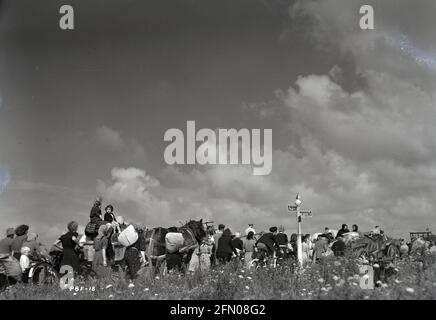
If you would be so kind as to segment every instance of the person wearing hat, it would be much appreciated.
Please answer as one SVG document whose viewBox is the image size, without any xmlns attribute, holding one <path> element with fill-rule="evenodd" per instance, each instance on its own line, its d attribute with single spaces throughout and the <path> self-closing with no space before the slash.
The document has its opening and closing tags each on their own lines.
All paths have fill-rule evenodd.
<svg viewBox="0 0 436 320">
<path fill-rule="evenodd" d="M 23 244 L 27 239 L 27 235 L 29 228 L 29 226 L 24 224 L 19 226 L 15 229 L 15 232 L 16 236 L 13 240 L 12 245 L 13 254 L 15 258 L 19 261 L 21 256 L 21 248 Z"/>
<path fill-rule="evenodd" d="M 250 223 L 249 225 L 248 223 L 248 227 L 249 228 L 245 229 L 245 236 L 246 236 L 250 233 L 248 232 L 253 232 L 253 234 L 256 234 L 254 227 L 254 224 Z"/>
<path fill-rule="evenodd" d="M 15 233 L 13 228 L 8 228 L 6 231 L 6 237 L 1 240 L 0 241 L 0 256 L 8 256 L 12 254 L 12 244 L 14 237 L 14 235 Z"/>
</svg>

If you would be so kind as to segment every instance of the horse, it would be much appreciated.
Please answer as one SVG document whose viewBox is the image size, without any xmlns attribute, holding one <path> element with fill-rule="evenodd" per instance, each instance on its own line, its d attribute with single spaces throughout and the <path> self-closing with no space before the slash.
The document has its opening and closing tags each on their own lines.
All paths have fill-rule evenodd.
<svg viewBox="0 0 436 320">
<path fill-rule="evenodd" d="M 146 256 L 151 260 L 150 267 L 154 267 L 155 271 L 159 270 L 165 261 L 166 253 L 165 237 L 168 232 L 168 228 L 156 227 L 156 228 L 145 230 L 144 234 L 146 245 L 147 245 Z M 189 262 L 192 254 L 197 245 L 199 245 L 206 235 L 202 219 L 199 221 L 190 220 L 184 225 L 177 228 L 177 232 L 182 233 L 184 240 L 183 246 L 178 251 L 184 255 L 183 263 L 184 261 L 184 267 Z"/>
</svg>

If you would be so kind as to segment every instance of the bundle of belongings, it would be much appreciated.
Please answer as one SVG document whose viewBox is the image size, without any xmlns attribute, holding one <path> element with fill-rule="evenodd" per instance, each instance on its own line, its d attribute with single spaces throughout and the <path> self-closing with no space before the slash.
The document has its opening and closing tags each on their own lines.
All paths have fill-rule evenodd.
<svg viewBox="0 0 436 320">
<path fill-rule="evenodd" d="M 165 243 L 166 249 L 168 253 L 173 253 L 178 251 L 183 247 L 184 243 L 184 238 L 182 234 L 183 233 L 175 232 L 168 232 L 165 237 Z"/>
</svg>

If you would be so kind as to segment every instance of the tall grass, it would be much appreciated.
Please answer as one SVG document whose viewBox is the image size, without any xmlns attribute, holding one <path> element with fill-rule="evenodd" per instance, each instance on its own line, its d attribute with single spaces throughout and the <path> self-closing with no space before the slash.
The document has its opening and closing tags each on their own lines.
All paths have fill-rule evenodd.
<svg viewBox="0 0 436 320">
<path fill-rule="evenodd" d="M 436 299 L 436 268 L 435 257 L 428 257 L 420 261 L 402 260 L 395 263 L 395 274 L 373 290 L 361 289 L 359 285 L 360 279 L 359 270 L 355 261 L 348 259 L 326 259 L 322 263 L 310 265 L 300 270 L 295 264 L 290 263 L 274 268 L 266 268 L 250 271 L 243 269 L 236 261 L 204 273 L 184 274 L 151 275 L 143 272 L 138 278 L 133 288 L 128 288 L 128 282 L 122 277 L 111 277 L 92 282 L 76 281 L 74 290 L 62 290 L 57 286 L 16 285 L 0 294 L 0 299 L 48 299 L 52 300 L 63 299 L 114 299 L 118 300 L 129 299 L 168 299 L 223 300 L 240 299 L 244 300 L 283 299 L 305 300 L 309 299 L 375 299 L 379 300 L 394 299 Z"/>
</svg>

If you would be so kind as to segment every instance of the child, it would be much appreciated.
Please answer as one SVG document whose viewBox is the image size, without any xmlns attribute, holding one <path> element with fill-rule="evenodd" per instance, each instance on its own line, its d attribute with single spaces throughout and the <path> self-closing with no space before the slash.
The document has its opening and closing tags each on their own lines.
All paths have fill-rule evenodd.
<svg viewBox="0 0 436 320">
<path fill-rule="evenodd" d="M 23 274 L 24 274 L 29 267 L 30 263 L 29 254 L 30 256 L 30 248 L 28 247 L 22 247 L 21 250 L 20 262 L 20 266 Z"/>
</svg>

